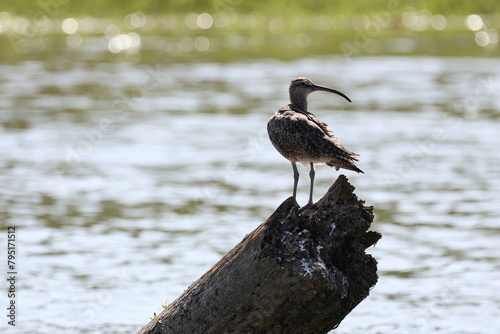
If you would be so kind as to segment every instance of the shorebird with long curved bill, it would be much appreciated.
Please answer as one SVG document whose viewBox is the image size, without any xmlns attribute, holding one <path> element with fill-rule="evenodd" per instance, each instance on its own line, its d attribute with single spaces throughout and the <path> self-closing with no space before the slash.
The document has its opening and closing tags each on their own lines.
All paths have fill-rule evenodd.
<svg viewBox="0 0 500 334">
<path fill-rule="evenodd" d="M 338 170 L 342 168 L 361 173 L 365 173 L 355 165 L 354 161 L 358 161 L 357 154 L 347 150 L 341 145 L 326 123 L 319 121 L 307 108 L 307 96 L 311 93 L 317 91 L 324 91 L 339 95 L 351 102 L 347 96 L 337 90 L 316 85 L 309 79 L 303 77 L 292 79 L 289 89 L 290 104 L 281 107 L 269 120 L 267 126 L 268 135 L 273 145 L 280 154 L 291 162 L 294 175 L 293 197 L 296 201 L 296 196 L 299 174 L 296 163 L 299 162 L 310 167 L 310 192 L 307 207 L 313 205 L 313 192 L 315 173 L 314 164 L 325 164 Z"/>
</svg>

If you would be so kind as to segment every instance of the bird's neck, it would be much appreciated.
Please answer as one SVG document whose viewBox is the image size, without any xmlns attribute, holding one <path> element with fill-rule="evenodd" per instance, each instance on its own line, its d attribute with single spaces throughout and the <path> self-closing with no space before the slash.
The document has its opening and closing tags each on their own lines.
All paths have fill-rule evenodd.
<svg viewBox="0 0 500 334">
<path fill-rule="evenodd" d="M 302 113 L 307 114 L 308 112 L 307 108 L 308 106 L 307 99 L 295 99 L 291 97 L 291 101 L 290 105 L 291 109 Z"/>
</svg>

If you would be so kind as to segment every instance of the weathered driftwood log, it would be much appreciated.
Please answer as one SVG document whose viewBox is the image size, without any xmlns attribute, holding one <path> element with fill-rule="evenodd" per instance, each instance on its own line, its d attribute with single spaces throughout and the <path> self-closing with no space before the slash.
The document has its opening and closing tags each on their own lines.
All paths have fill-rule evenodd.
<svg viewBox="0 0 500 334">
<path fill-rule="evenodd" d="M 337 326 L 354 307 L 368 296 L 370 290 L 377 282 L 377 261 L 365 252 L 366 248 L 376 243 L 382 237 L 379 233 L 368 230 L 373 219 L 372 208 L 363 206 L 364 202 L 357 198 L 345 176 L 341 175 L 323 198 L 311 208 L 301 210 L 291 196 L 262 224 L 245 238 L 159 315 L 143 328 L 139 333 L 185 334 L 258 333 L 326 333 Z"/>
</svg>

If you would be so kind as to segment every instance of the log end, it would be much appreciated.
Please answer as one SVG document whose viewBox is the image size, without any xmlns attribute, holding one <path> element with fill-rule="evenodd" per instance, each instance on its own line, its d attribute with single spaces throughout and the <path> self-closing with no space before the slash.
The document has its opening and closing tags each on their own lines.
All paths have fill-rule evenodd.
<svg viewBox="0 0 500 334">
<path fill-rule="evenodd" d="M 290 270 L 294 286 L 300 290 L 295 296 L 296 300 L 290 298 L 290 303 L 302 303 L 301 309 L 306 319 L 300 319 L 304 323 L 308 323 L 310 327 L 304 327 L 301 331 L 315 333 L 327 332 L 338 325 L 343 318 L 358 304 L 367 297 L 371 289 L 377 282 L 377 261 L 370 255 L 365 253 L 366 248 L 376 243 L 381 237 L 380 233 L 368 230 L 374 218 L 372 207 L 367 207 L 354 193 L 354 188 L 342 174 L 331 187 L 323 198 L 309 208 L 299 209 L 293 198 L 287 198 L 266 222 L 265 234 L 261 245 L 262 253 L 274 259 L 283 270 Z M 283 306 L 292 315 L 295 308 Z M 291 323 L 289 328 L 294 328 L 295 324 Z"/>
</svg>

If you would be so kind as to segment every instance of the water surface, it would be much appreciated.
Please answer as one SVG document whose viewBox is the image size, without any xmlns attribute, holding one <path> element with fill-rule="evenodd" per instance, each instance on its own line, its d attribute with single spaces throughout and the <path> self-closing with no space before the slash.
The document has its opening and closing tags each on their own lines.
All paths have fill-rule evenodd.
<svg viewBox="0 0 500 334">
<path fill-rule="evenodd" d="M 120 63 L 52 62 L 30 61 L 1 66 L 0 147 L 0 211 L 2 226 L 18 227 L 19 315 L 15 333 L 134 333 L 170 302 L 267 217 L 290 195 L 293 182 L 291 164 L 279 155 L 268 141 L 264 126 L 273 112 L 287 102 L 288 80 L 300 75 L 344 92 L 354 101 L 351 105 L 334 95 L 316 93 L 310 96 L 310 110 L 330 125 L 345 147 L 360 154 L 364 176 L 345 171 L 358 196 L 375 207 L 376 218 L 372 228 L 383 233 L 383 239 L 369 251 L 379 262 L 379 283 L 339 327 L 336 333 L 498 333 L 500 312 L 499 227 L 500 152 L 498 148 L 500 73 L 500 60 L 481 58 L 387 57 L 352 58 L 336 57 L 314 57 L 291 61 L 266 60 L 217 63 L 164 64 L 153 66 Z M 321 198 L 339 173 L 321 165 L 316 172 L 315 200 Z M 308 194 L 307 168 L 300 167 L 299 203 L 306 204 Z"/>
</svg>

